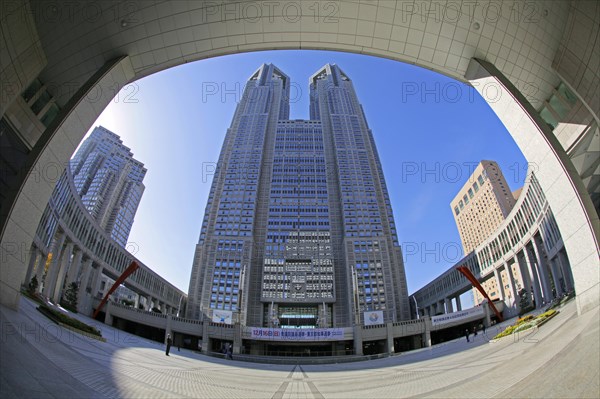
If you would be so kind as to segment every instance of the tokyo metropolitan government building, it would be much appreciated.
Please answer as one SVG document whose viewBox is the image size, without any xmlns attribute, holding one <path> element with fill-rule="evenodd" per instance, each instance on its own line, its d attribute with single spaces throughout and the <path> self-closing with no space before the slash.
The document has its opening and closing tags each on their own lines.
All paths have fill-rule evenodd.
<svg viewBox="0 0 600 399">
<path fill-rule="evenodd" d="M 350 78 L 336 65 L 325 65 L 310 77 L 310 120 L 289 120 L 290 78 L 273 64 L 263 64 L 249 79 L 225 138 L 213 180 L 194 258 L 189 290 L 187 317 L 214 321 L 216 312 L 241 325 L 271 328 L 335 328 L 369 324 L 377 317 L 383 318 L 378 324 L 410 319 L 405 273 L 387 188 L 374 140 Z"/>
</svg>

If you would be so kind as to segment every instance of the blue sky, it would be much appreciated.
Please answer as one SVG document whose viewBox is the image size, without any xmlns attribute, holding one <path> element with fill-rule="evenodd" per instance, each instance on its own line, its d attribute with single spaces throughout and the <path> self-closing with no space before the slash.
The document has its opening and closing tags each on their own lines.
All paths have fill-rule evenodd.
<svg viewBox="0 0 600 399">
<path fill-rule="evenodd" d="M 267 51 L 232 55 L 190 63 L 152 75 L 123 88 L 95 123 L 119 134 L 136 158 L 146 165 L 148 172 L 144 181 L 146 187 L 129 240 L 128 248 L 143 262 L 182 290 L 187 292 L 194 251 L 198 238 L 212 177 L 209 172 L 217 161 L 222 142 L 247 78 L 263 63 L 274 63 L 289 76 L 292 82 L 291 119 L 309 119 L 308 77 L 326 63 L 337 63 L 352 81 L 375 139 L 382 163 L 403 250 L 409 294 L 423 286 L 462 258 L 460 240 L 449 204 L 481 159 L 497 160 L 512 191 L 522 186 L 527 166 L 526 161 L 507 131 L 486 103 L 475 90 L 450 78 L 419 67 L 390 60 L 355 54 L 319 51 Z"/>
</svg>

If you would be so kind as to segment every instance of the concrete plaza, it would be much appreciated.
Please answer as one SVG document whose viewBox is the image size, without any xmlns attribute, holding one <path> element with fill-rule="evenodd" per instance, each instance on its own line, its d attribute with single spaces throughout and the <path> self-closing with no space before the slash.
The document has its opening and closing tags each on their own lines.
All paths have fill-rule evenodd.
<svg viewBox="0 0 600 399">
<path fill-rule="evenodd" d="M 215 398 L 392 398 L 415 397 L 460 398 L 598 398 L 600 394 L 600 333 L 597 308 L 578 317 L 573 300 L 563 307 L 559 314 L 539 329 L 492 343 L 481 333 L 469 343 L 463 338 L 428 348 L 382 359 L 352 363 L 321 365 L 269 365 L 213 358 L 173 347 L 169 357 L 165 357 L 163 345 L 114 329 L 81 316 L 77 317 L 101 329 L 107 343 L 87 338 L 56 326 L 35 310 L 36 304 L 22 297 L 19 313 L 0 306 L 0 398 L 165 397 Z M 489 328 L 487 332 L 489 338 L 498 332 L 502 325 Z"/>
</svg>

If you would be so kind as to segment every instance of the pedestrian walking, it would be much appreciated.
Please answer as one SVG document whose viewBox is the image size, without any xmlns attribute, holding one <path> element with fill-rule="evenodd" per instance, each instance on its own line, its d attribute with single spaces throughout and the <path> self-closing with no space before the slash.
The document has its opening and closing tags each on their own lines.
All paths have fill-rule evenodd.
<svg viewBox="0 0 600 399">
<path fill-rule="evenodd" d="M 477 332 L 477 327 L 475 326 L 473 326 L 473 341 L 474 341 L 478 333 Z"/>
<path fill-rule="evenodd" d="M 166 356 L 169 356 L 170 349 L 172 344 L 172 339 L 170 334 L 167 335 L 166 346 Z"/>
<path fill-rule="evenodd" d="M 469 337 L 469 329 L 467 329 L 469 328 L 465 329 L 465 335 L 467 342 L 470 342 Z"/>
</svg>

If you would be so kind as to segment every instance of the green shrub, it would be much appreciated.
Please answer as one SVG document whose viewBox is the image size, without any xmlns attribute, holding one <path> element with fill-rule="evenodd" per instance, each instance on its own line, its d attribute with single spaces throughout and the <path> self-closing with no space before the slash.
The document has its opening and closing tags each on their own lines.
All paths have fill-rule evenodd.
<svg viewBox="0 0 600 399">
<path fill-rule="evenodd" d="M 101 332 L 97 329 L 82 322 L 76 319 L 72 318 L 61 312 L 53 309 L 45 305 L 40 305 L 38 308 L 39 311 L 48 317 L 52 320 L 69 326 L 88 333 L 101 337 Z"/>
</svg>

